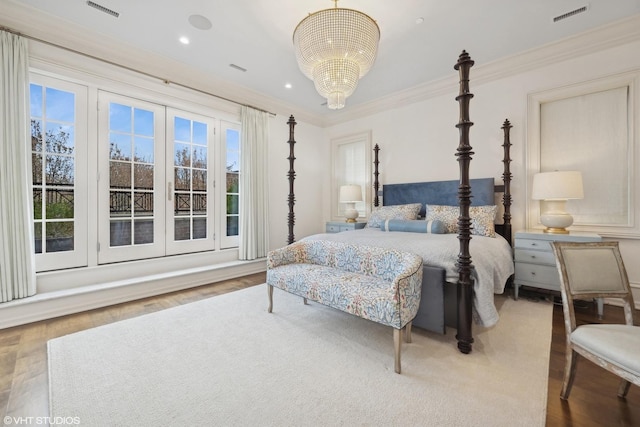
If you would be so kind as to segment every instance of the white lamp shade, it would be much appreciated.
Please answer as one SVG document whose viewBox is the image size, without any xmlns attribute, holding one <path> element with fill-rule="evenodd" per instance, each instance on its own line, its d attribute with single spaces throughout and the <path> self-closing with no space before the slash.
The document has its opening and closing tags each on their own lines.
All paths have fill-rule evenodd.
<svg viewBox="0 0 640 427">
<path fill-rule="evenodd" d="M 363 200 L 362 195 L 362 190 L 360 185 L 344 185 L 340 187 L 339 201 L 342 203 L 358 202 Z"/>
<path fill-rule="evenodd" d="M 534 175 L 533 180 L 532 193 L 531 197 L 535 200 L 557 200 L 580 199 L 584 197 L 583 191 L 582 174 L 578 171 L 555 171 L 553 172 L 545 172 Z"/>
</svg>

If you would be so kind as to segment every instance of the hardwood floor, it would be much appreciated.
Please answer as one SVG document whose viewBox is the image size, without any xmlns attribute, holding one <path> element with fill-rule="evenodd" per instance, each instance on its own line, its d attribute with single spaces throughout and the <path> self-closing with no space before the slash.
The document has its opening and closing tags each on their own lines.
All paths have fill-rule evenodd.
<svg viewBox="0 0 640 427">
<path fill-rule="evenodd" d="M 266 274 L 261 273 L 187 290 L 149 298 L 21 326 L 0 330 L 0 415 L 16 417 L 48 417 L 48 391 L 46 342 L 50 339 L 82 330 L 114 322 L 264 283 Z M 640 426 L 640 387 L 632 386 L 625 401 L 616 397 L 618 382 L 617 377 L 585 360 L 579 361 L 577 376 L 568 403 L 559 398 L 564 366 L 564 327 L 561 306 L 555 306 L 553 312 L 553 327 L 550 359 L 547 414 L 547 426 Z M 604 321 L 620 321 L 622 314 L 618 307 L 605 306 Z M 589 304 L 576 310 L 581 322 L 595 317 L 595 308 Z M 636 321 L 640 320 L 640 314 L 636 313 Z"/>
</svg>

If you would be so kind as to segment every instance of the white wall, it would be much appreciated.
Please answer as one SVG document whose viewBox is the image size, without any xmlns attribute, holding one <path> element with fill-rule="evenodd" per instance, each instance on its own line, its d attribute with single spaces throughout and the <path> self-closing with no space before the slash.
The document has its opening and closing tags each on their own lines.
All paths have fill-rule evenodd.
<svg viewBox="0 0 640 427">
<path fill-rule="evenodd" d="M 329 183 L 326 179 L 330 154 L 330 147 L 328 143 L 325 130 L 316 126 L 301 122 L 296 119 L 297 124 L 294 129 L 294 157 L 295 155 L 294 168 L 296 175 L 294 181 L 295 202 L 294 207 L 295 220 L 294 227 L 294 239 L 298 240 L 305 236 L 322 232 L 324 228 L 322 202 L 322 195 Z M 288 158 L 290 153 L 288 116 L 278 115 L 270 121 L 269 172 L 270 203 L 269 207 L 270 223 L 270 250 L 287 245 L 289 232 L 288 228 L 289 164 Z"/>
<path fill-rule="evenodd" d="M 513 126 L 511 131 L 512 185 L 512 220 L 514 231 L 525 227 L 525 203 L 527 115 L 527 97 L 530 93 L 594 79 L 640 68 L 640 40 L 633 41 L 526 71 L 516 72 L 498 79 L 487 77 L 487 72 L 476 73 L 481 63 L 471 68 L 470 91 L 475 95 L 470 104 L 470 118 L 474 123 L 470 130 L 470 140 L 474 153 L 470 173 L 472 178 L 493 176 L 501 182 L 502 166 L 502 124 L 507 117 Z M 450 93 L 332 126 L 328 130 L 328 138 L 371 129 L 374 143 L 380 145 L 380 176 L 382 184 L 436 180 L 458 179 L 458 164 L 454 155 L 458 144 L 458 131 L 455 125 L 458 121 L 457 84 L 452 84 Z M 640 262 L 640 240 L 626 239 L 621 241 L 621 247 L 637 301 L 640 301 Z M 329 218 L 329 206 L 324 204 L 324 217 Z M 549 46 L 549 55 L 557 50 L 557 46 Z M 481 82 L 476 83 L 473 76 L 479 74 Z M 636 151 L 640 148 L 636 136 Z M 591 43 L 592 34 L 585 38 Z M 453 71 L 452 81 L 458 77 Z M 640 173 L 637 163 L 635 173 Z M 635 114 L 640 113 L 637 105 Z"/>
</svg>

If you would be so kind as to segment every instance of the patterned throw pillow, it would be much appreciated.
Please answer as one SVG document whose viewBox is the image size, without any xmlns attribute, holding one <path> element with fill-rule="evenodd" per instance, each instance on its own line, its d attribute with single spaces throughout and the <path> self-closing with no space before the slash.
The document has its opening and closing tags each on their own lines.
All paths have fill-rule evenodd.
<svg viewBox="0 0 640 427">
<path fill-rule="evenodd" d="M 472 225 L 471 234 L 491 237 L 495 237 L 495 229 L 494 222 L 497 206 L 493 205 L 485 206 L 470 206 L 471 227 Z M 426 220 L 439 220 L 445 223 L 446 233 L 458 233 L 457 224 L 459 213 L 459 206 L 431 205 L 426 205 Z"/>
<path fill-rule="evenodd" d="M 386 219 L 416 220 L 422 205 L 419 202 L 414 204 L 394 205 L 381 207 L 374 211 L 372 213 L 367 223 L 366 227 L 371 228 L 380 228 Z"/>
</svg>

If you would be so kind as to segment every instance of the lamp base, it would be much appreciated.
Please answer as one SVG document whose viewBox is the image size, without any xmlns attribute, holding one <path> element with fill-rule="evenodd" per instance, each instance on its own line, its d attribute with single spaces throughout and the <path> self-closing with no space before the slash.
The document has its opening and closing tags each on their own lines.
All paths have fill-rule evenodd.
<svg viewBox="0 0 640 427">
<path fill-rule="evenodd" d="M 355 203 L 349 203 L 345 204 L 347 205 L 344 213 L 346 218 L 346 222 L 349 223 L 358 222 L 355 220 L 359 217 L 359 213 L 355 207 Z"/>
<path fill-rule="evenodd" d="M 570 232 L 564 228 L 550 227 L 548 227 L 543 230 L 544 233 L 557 234 L 569 234 Z"/>
<path fill-rule="evenodd" d="M 540 222 L 547 228 L 543 231 L 546 233 L 559 234 L 569 234 L 569 231 L 565 229 L 573 224 L 573 217 L 565 211 L 565 205 L 566 201 L 562 200 L 557 201 L 546 201 L 547 207 L 547 211 L 540 215 Z"/>
</svg>

